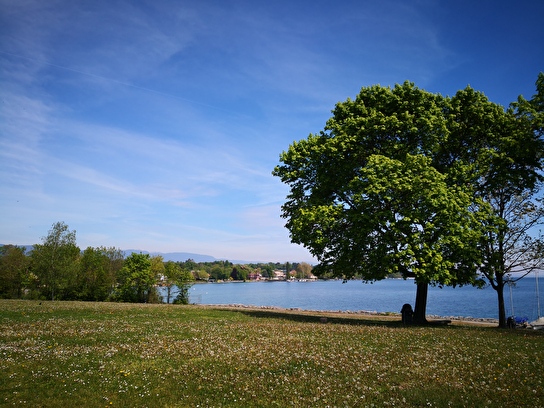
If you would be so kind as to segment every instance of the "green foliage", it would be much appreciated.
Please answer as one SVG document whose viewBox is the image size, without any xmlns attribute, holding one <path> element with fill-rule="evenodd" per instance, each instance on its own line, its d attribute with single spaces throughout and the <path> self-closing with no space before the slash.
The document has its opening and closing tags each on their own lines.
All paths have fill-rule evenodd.
<svg viewBox="0 0 544 408">
<path fill-rule="evenodd" d="M 214 264 L 210 266 L 207 270 L 211 278 L 215 280 L 227 280 L 230 278 L 231 268 L 227 267 L 226 267 L 221 263 L 214 263 Z"/>
<path fill-rule="evenodd" d="M 11 245 L 0 246 L 0 298 L 48 299 L 98 301 L 109 300 L 127 302 L 163 302 L 154 286 L 160 285 L 167 288 L 166 303 L 174 299 L 175 303 L 189 304 L 189 290 L 195 280 L 209 281 L 211 271 L 217 279 L 226 280 L 230 279 L 245 280 L 249 279 L 250 275 L 263 269 L 270 272 L 275 269 L 284 269 L 283 264 L 277 263 L 262 263 L 251 265 L 236 265 L 228 261 L 202 262 L 198 263 L 191 259 L 184 262 L 164 262 L 162 256 L 141 255 L 144 259 L 137 255 L 131 256 L 125 261 L 122 250 L 112 247 L 88 247 L 82 253 L 75 244 L 75 231 L 70 231 L 65 223 L 59 222 L 54 224 L 43 244 L 34 246 L 35 250 L 29 255 L 24 253 L 26 249 Z"/>
<path fill-rule="evenodd" d="M 21 298 L 23 295 L 23 289 L 30 284 L 29 279 L 30 272 L 29 267 L 30 264 L 29 259 L 25 254 L 25 248 L 9 245 L 0 247 L 0 298 Z"/>
<path fill-rule="evenodd" d="M 512 109 L 514 109 L 519 117 L 526 119 L 532 131 L 539 137 L 544 136 L 544 73 L 540 71 L 536 83 L 536 93 L 532 96 L 531 100 L 527 100 L 523 96 L 519 95 L 517 102 L 512 104 Z"/>
<path fill-rule="evenodd" d="M 208 280 L 210 276 L 205 270 L 198 270 L 193 272 L 195 273 L 193 274 L 196 280 L 208 281 Z"/>
<path fill-rule="evenodd" d="M 124 264 L 119 273 L 118 280 L 118 286 L 113 295 L 113 300 L 125 302 L 142 303 L 149 303 L 158 301 L 157 295 L 154 286 L 156 281 L 152 267 L 151 260 L 149 254 L 141 254 L 133 253 L 125 259 Z"/>
<path fill-rule="evenodd" d="M 301 279 L 307 279 L 312 277 L 312 269 L 313 269 L 311 265 L 305 262 L 300 262 L 296 267 L 296 278 Z M 291 271 L 287 270 L 288 274 Z"/>
<path fill-rule="evenodd" d="M 32 271 L 36 276 L 38 280 L 41 295 L 45 298 L 62 300 L 73 298 L 77 276 L 77 262 L 80 251 L 76 244 L 76 231 L 70 231 L 68 225 L 62 222 L 56 222 L 52 227 L 47 236 L 42 238 L 42 244 L 35 245 L 31 253 L 32 267 Z"/>
<path fill-rule="evenodd" d="M 177 287 L 178 292 L 176 297 L 173 302 L 175 304 L 180 304 L 185 305 L 189 304 L 189 291 L 192 285 L 187 283 L 180 283 Z"/>
<path fill-rule="evenodd" d="M 189 302 L 189 290 L 192 285 L 192 283 L 195 279 L 193 275 L 190 271 L 182 269 L 180 264 L 169 261 L 164 264 L 164 275 L 161 284 L 167 288 L 167 296 L 166 303 L 170 303 L 171 298 L 175 293 L 177 295 L 173 303 L 188 304 Z"/>
<path fill-rule="evenodd" d="M 102 247 L 98 248 L 88 247 L 83 253 L 79 262 L 79 270 L 77 283 L 76 296 L 77 299 L 93 301 L 103 301 L 108 299 L 115 287 L 118 272 L 122 266 L 123 261 L 123 257 L 122 253 L 119 249 Z"/>
<path fill-rule="evenodd" d="M 282 209 L 292 241 L 306 246 L 319 261 L 316 273 L 331 272 L 337 276 L 352 277 L 358 274 L 369 280 L 382 279 L 391 273 L 400 272 L 406 276 L 414 274 L 419 281 L 452 284 L 467 283 L 473 279 L 477 260 L 468 243 L 474 243 L 477 236 L 470 228 L 475 225 L 469 210 L 470 192 L 448 184 L 445 177 L 433 167 L 433 154 L 438 150 L 440 141 L 448 134 L 447 121 L 443 114 L 447 99 L 421 90 L 407 82 L 392 89 L 375 86 L 362 89 L 356 99 L 337 104 L 323 132 L 293 144 L 279 157 L 283 164 L 275 167 L 274 174 L 292 188 Z"/>
<path fill-rule="evenodd" d="M 161 255 L 157 255 L 155 256 L 151 256 L 150 258 L 151 264 L 151 268 L 152 272 L 155 277 L 156 280 L 160 280 L 161 277 L 165 275 L 165 264 L 162 256 Z"/>
<path fill-rule="evenodd" d="M 537 83 L 537 93 L 530 102 L 521 98 L 508 110 L 489 101 L 485 95 L 469 87 L 448 98 L 419 89 L 409 82 L 390 88 L 375 86 L 362 88 L 357 97 L 337 104 L 323 131 L 293 144 L 282 154 L 273 174 L 290 186 L 290 192 L 281 210 L 292 241 L 305 246 L 320 261 L 315 273 L 347 277 L 359 275 L 368 280 L 381 279 L 392 272 L 415 277 L 418 283 L 418 299 L 427 300 L 419 284 L 433 283 L 451 285 L 471 283 L 481 285 L 476 272 L 483 273 L 498 293 L 500 323 L 505 325 L 503 290 L 504 277 L 520 259 L 527 261 L 536 250 L 523 251 L 523 246 L 531 242 L 528 230 L 539 223 L 543 212 L 534 198 L 540 187 L 544 148 L 542 134 L 544 75 L 540 74 Z M 523 225 L 515 222 L 511 208 L 521 198 L 534 210 Z"/>
<path fill-rule="evenodd" d="M 480 217 L 484 230 L 479 247 L 482 255 L 481 272 L 497 293 L 500 326 L 506 328 L 506 319 L 503 290 L 508 274 L 514 271 L 529 273 L 533 269 L 541 267 L 541 257 L 537 256 L 539 240 L 531 237 L 530 231 L 540 224 L 544 213 L 538 196 L 542 180 L 544 145 L 538 107 L 538 95 L 543 93 L 540 74 L 537 83 L 537 94 L 534 101 L 523 101 L 522 97 L 507 110 L 489 101 L 483 94 L 470 89 L 460 91 L 452 98 L 450 114 L 450 135 L 443 149 L 454 161 L 465 163 L 465 172 L 455 182 L 460 183 L 471 183 L 475 192 L 475 196 L 483 200 L 490 210 L 486 217 Z"/>
<path fill-rule="evenodd" d="M 230 278 L 233 280 L 245 281 L 248 280 L 249 272 L 249 270 L 247 266 L 243 265 L 237 265 L 232 267 L 232 272 L 231 270 Z"/>
</svg>

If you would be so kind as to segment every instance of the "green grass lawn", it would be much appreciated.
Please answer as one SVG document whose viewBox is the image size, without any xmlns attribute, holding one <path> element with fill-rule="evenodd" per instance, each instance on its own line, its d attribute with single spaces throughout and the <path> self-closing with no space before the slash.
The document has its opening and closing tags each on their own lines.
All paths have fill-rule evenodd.
<svg viewBox="0 0 544 408">
<path fill-rule="evenodd" d="M 544 407 L 544 335 L 529 330 L 503 330 L 486 327 L 456 326 L 430 327 L 403 327 L 398 320 L 379 316 L 373 319 L 364 316 L 336 317 L 329 315 L 327 323 L 320 322 L 320 314 L 243 309 L 229 310 L 198 306 L 143 305 L 104 303 L 12 301 L 2 300 L 0 306 L 0 406 L 59 407 L 240 407 L 273 406 L 324 407 L 409 406 Z"/>
</svg>

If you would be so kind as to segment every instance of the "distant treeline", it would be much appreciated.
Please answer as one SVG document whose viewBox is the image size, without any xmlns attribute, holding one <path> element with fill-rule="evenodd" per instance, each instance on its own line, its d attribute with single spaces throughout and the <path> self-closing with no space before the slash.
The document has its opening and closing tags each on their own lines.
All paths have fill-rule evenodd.
<svg viewBox="0 0 544 408">
<path fill-rule="evenodd" d="M 241 265 L 226 261 L 199 262 L 189 259 L 184 262 L 163 261 L 162 256 L 137 253 L 124 257 L 123 251 L 114 247 L 89 247 L 82 251 L 76 244 L 76 235 L 63 221 L 54 224 L 41 244 L 37 244 L 29 251 L 24 247 L 13 245 L 0 246 L 0 298 L 18 298 L 53 300 L 116 301 L 129 302 L 170 302 L 172 298 L 179 303 L 188 303 L 188 288 L 196 281 L 210 281 L 276 279 L 280 276 L 284 278 L 307 278 L 311 276 L 312 266 L 306 263 L 256 263 Z M 167 298 L 163 299 L 158 295 L 157 286 L 167 287 Z"/>
</svg>

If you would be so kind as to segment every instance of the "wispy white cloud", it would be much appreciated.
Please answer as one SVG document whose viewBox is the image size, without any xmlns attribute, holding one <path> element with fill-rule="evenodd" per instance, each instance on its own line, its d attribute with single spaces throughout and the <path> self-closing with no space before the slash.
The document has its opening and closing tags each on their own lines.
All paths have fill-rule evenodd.
<svg viewBox="0 0 544 408">
<path fill-rule="evenodd" d="M 5 186 L 18 186 L 22 189 L 35 188 L 39 192 L 40 188 L 32 183 L 33 178 L 40 177 L 43 158 L 40 147 L 44 130 L 50 125 L 49 118 L 51 108 L 40 100 L 10 91 L 2 93 L 0 111 L 0 176 Z"/>
<path fill-rule="evenodd" d="M 181 181 L 202 185 L 220 185 L 232 188 L 246 189 L 252 180 L 263 175 L 258 166 L 253 165 L 244 154 L 236 146 L 223 144 L 213 145 L 213 141 L 205 140 L 201 143 L 196 139 L 177 139 L 162 138 L 158 135 L 137 133 L 113 127 L 63 121 L 64 129 L 58 129 L 58 134 L 65 135 L 67 143 L 76 143 L 81 154 L 79 158 L 84 161 L 89 160 L 93 165 L 99 160 L 102 168 L 115 170 L 131 178 L 135 176 L 145 184 L 149 179 L 162 183 Z M 207 129 L 203 128 L 200 132 L 205 133 Z M 216 131 L 210 127 L 210 132 Z"/>
<path fill-rule="evenodd" d="M 55 221 L 62 220 L 77 230 L 81 244 L 129 246 L 152 250 L 179 250 L 246 259 L 308 260 L 308 252 L 291 244 L 279 213 L 288 189 L 270 174 L 281 152 L 293 141 L 322 129 L 336 102 L 354 96 L 362 86 L 373 84 L 391 85 L 408 79 L 423 87 L 447 81 L 459 62 L 478 60 L 478 55 L 444 40 L 444 32 L 456 29 L 451 22 L 462 15 L 448 16 L 448 6 L 429 1 L 404 3 L 399 1 L 334 3 L 319 1 L 261 3 L 242 0 L 216 2 L 157 0 L 93 2 L 22 0 L 0 0 L 0 210 L 5 216 L 0 233 L 0 242 L 35 243 Z"/>
</svg>

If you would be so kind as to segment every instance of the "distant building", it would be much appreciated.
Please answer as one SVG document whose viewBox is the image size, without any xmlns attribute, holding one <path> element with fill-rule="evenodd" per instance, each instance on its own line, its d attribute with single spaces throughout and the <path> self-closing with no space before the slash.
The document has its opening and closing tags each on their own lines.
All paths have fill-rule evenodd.
<svg viewBox="0 0 544 408">
<path fill-rule="evenodd" d="M 262 280 L 262 274 L 259 272 L 250 272 L 248 275 L 248 279 L 250 280 L 259 281 L 257 280 Z"/>
<path fill-rule="evenodd" d="M 286 275 L 284 270 L 274 270 L 272 274 L 272 276 L 270 280 L 285 280 Z"/>
</svg>

